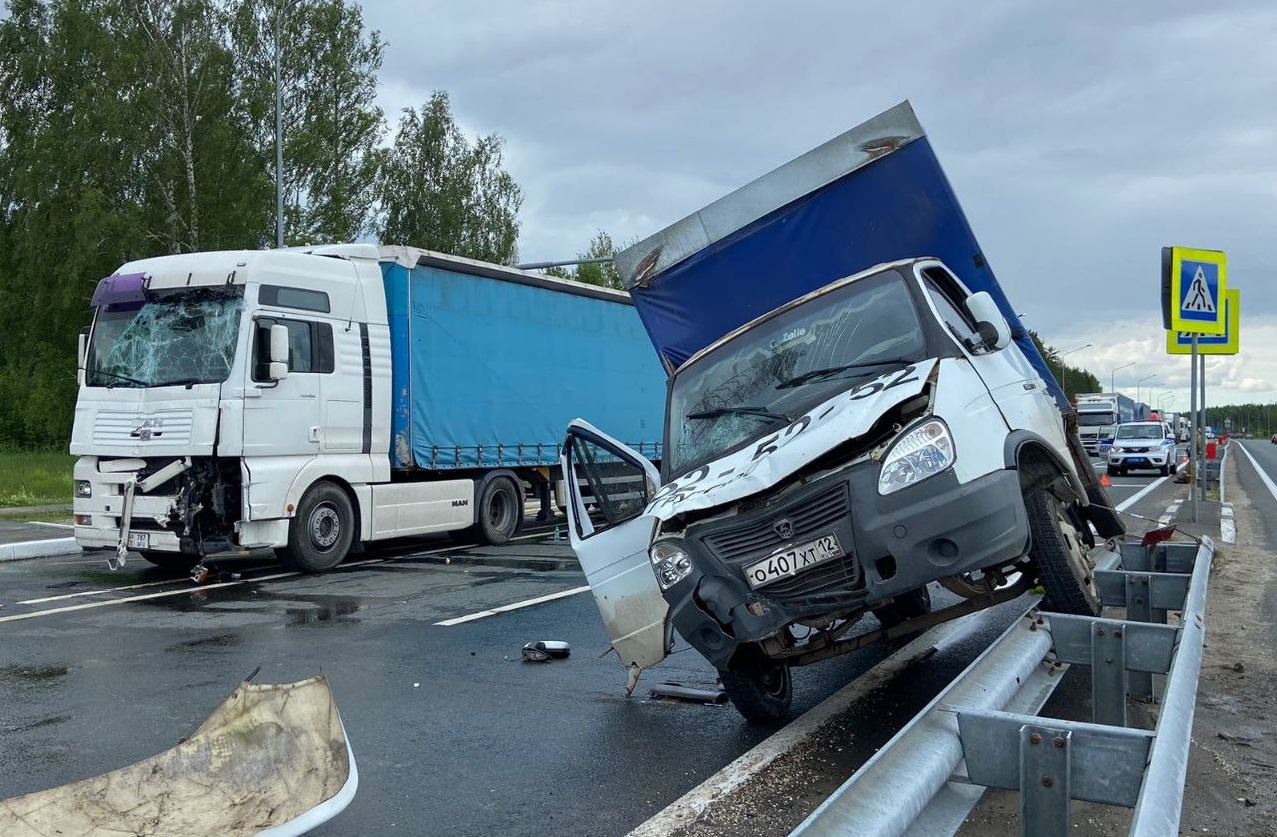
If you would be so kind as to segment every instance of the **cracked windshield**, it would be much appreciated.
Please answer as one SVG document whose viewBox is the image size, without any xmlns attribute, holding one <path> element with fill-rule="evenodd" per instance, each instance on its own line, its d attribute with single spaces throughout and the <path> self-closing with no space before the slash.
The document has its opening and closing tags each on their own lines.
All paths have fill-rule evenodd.
<svg viewBox="0 0 1277 837">
<path fill-rule="evenodd" d="M 716 349 L 676 374 L 670 399 L 670 477 L 680 475 L 777 426 L 786 425 L 807 410 L 859 381 L 926 357 L 924 337 L 910 293 L 897 273 L 887 273 L 850 283 L 762 323 Z"/>
<path fill-rule="evenodd" d="M 93 329 L 86 382 L 91 386 L 149 387 L 226 381 L 234 358 L 243 298 L 243 287 L 219 287 L 212 288 L 184 288 L 149 292 L 145 303 L 106 306 L 99 310 Z"/>
</svg>

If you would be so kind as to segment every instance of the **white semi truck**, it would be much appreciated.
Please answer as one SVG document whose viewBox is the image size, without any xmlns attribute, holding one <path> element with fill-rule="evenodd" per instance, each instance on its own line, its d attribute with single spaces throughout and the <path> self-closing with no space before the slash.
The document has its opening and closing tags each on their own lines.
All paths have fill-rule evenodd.
<svg viewBox="0 0 1277 837">
<path fill-rule="evenodd" d="M 604 411 L 646 455 L 658 458 L 664 377 L 625 293 L 412 248 L 354 244 L 298 250 L 195 253 L 132 261 L 98 284 L 93 324 L 80 346 L 81 380 L 73 432 L 75 538 L 87 550 L 104 549 L 115 567 L 132 551 L 158 565 L 188 568 L 201 559 L 276 548 L 293 567 L 312 572 L 328 571 L 362 543 L 406 536 L 467 530 L 488 544 L 507 541 L 522 524 L 526 484 L 556 484 L 561 428 L 582 408 Z"/>
</svg>

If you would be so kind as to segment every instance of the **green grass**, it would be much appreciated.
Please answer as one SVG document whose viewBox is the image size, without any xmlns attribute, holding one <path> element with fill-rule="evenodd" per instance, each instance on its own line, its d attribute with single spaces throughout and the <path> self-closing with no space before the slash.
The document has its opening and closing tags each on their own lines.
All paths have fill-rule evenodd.
<svg viewBox="0 0 1277 837">
<path fill-rule="evenodd" d="M 61 451 L 44 451 L 22 452 L 0 451 L 0 508 L 19 506 L 34 506 L 71 503 L 73 489 L 72 470 L 76 457 Z"/>
</svg>

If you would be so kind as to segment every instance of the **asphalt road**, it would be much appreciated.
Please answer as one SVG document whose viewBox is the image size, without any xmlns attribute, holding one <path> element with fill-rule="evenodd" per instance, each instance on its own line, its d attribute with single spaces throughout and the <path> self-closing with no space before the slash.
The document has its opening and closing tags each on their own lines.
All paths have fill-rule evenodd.
<svg viewBox="0 0 1277 837">
<path fill-rule="evenodd" d="M 196 588 L 139 560 L 112 574 L 99 559 L 63 557 L 0 564 L 0 798 L 63 784 L 154 755 L 187 734 L 257 665 L 259 682 L 298 680 L 322 669 L 329 677 L 359 765 L 361 785 L 351 807 L 315 834 L 625 834 L 765 737 L 766 732 L 746 725 L 733 708 L 648 700 L 647 687 L 663 680 L 710 686 L 715 672 L 694 652 L 678 653 L 643 677 L 633 699 L 623 697 L 624 673 L 614 657 L 600 658 L 608 642 L 589 594 L 570 593 L 584 583 L 566 544 L 542 535 L 498 548 L 456 548 L 443 541 L 418 542 L 359 557 L 335 573 L 314 577 L 289 575 L 276 565 L 245 559 L 222 567 L 242 577 Z M 948 647 L 920 672 L 885 691 L 878 703 L 889 710 L 864 719 L 852 735 L 862 742 L 883 741 L 1014 618 L 1014 604 L 986 613 L 965 640 Z M 805 711 L 886 656 L 895 646 L 881 646 L 795 671 L 795 714 Z M 1112 499 L 1120 505 L 1155 483 L 1130 509 L 1155 519 L 1179 488 L 1151 475 L 1113 478 Z M 539 664 L 519 662 L 522 643 L 540 639 L 568 640 L 574 652 L 568 660 Z M 450 626 L 436 623 L 555 594 L 562 597 Z"/>
</svg>

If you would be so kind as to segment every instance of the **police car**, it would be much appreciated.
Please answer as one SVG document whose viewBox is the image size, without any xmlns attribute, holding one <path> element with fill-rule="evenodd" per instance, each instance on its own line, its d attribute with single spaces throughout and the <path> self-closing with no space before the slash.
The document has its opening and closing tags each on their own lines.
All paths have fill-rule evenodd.
<svg viewBox="0 0 1277 837">
<path fill-rule="evenodd" d="M 1107 454 L 1107 474 L 1112 475 L 1123 474 L 1131 470 L 1158 470 L 1162 476 L 1168 475 L 1175 470 L 1175 439 L 1170 427 L 1166 422 L 1145 421 L 1119 424 Z"/>
</svg>

